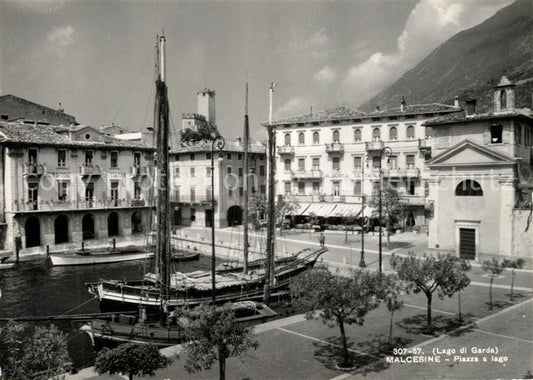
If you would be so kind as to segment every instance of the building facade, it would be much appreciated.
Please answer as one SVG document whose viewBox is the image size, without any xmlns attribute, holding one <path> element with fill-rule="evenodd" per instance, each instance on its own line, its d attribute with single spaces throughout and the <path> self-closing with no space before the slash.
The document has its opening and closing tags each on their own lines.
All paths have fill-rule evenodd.
<svg viewBox="0 0 533 380">
<path fill-rule="evenodd" d="M 74 116 L 65 113 L 60 102 L 57 110 L 27 100 L 10 94 L 0 96 L 0 119 L 3 121 L 25 121 L 33 123 L 53 125 L 64 125 L 66 126 L 78 124 Z"/>
<path fill-rule="evenodd" d="M 380 168 L 385 183 L 398 189 L 406 206 L 404 226 L 409 227 L 427 224 L 427 184 L 424 176 L 426 160 L 432 156 L 424 122 L 431 118 L 460 112 L 458 102 L 453 106 L 437 104 L 407 105 L 403 99 L 399 107 L 387 110 L 378 110 L 370 114 L 339 107 L 312 114 L 274 121 L 277 157 L 276 168 L 276 194 L 298 201 L 300 208 L 294 211 L 296 215 L 328 218 L 361 216 L 362 195 L 368 200 L 372 195 L 374 186 L 380 181 Z M 384 147 L 390 147 L 391 156 L 384 154 Z M 366 208 L 364 214 L 370 216 L 370 210 Z"/>
<path fill-rule="evenodd" d="M 2 248 L 14 250 L 18 245 L 22 254 L 44 252 L 47 247 L 52 250 L 78 246 L 83 240 L 104 239 L 111 237 L 125 237 L 138 233 L 145 233 L 149 225 L 152 203 L 153 184 L 150 168 L 153 162 L 154 148 L 140 142 L 118 140 L 89 126 L 72 126 L 68 127 L 33 124 L 1 122 L 0 127 L 0 157 L 3 170 L 0 193 L 2 226 L 1 241 Z"/>
<path fill-rule="evenodd" d="M 434 205 L 429 232 L 429 249 L 438 252 L 451 253 L 465 259 L 480 261 L 493 257 L 503 258 L 522 257 L 531 262 L 533 252 L 532 191 L 533 185 L 533 117 L 530 109 L 517 109 L 514 102 L 514 85 L 504 77 L 494 91 L 494 107 L 492 112 L 476 113 L 475 100 L 468 100 L 465 112 L 438 118 L 425 123 L 432 138 L 434 157 L 429 163 L 430 200 Z"/>
<path fill-rule="evenodd" d="M 171 151 L 170 166 L 172 188 L 171 203 L 174 214 L 173 223 L 178 226 L 211 226 L 212 216 L 212 200 L 211 163 L 212 157 L 214 164 L 214 218 L 216 227 L 224 227 L 242 224 L 243 208 L 248 207 L 249 212 L 255 214 L 252 218 L 263 219 L 263 210 L 256 212 L 256 203 L 262 203 L 266 195 L 266 163 L 265 146 L 262 142 L 251 141 L 249 147 L 249 159 L 248 188 L 250 200 L 249 205 L 244 205 L 244 190 L 243 186 L 244 172 L 244 147 L 242 141 L 238 140 L 226 141 L 224 149 L 220 151 L 215 148 L 212 154 L 212 141 L 202 141 L 192 144 L 184 144 L 179 148 Z"/>
</svg>

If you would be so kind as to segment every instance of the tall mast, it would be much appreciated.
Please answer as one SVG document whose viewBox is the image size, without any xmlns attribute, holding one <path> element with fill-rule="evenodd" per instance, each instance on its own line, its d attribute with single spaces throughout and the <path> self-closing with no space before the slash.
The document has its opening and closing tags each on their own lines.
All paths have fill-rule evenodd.
<svg viewBox="0 0 533 380">
<path fill-rule="evenodd" d="M 249 253 L 248 244 L 248 210 L 249 196 L 248 192 L 249 184 L 248 186 L 249 163 L 248 155 L 249 149 L 249 129 L 248 106 L 248 82 L 246 82 L 245 91 L 245 106 L 244 129 L 244 163 L 243 167 L 244 175 L 243 179 L 244 197 L 244 206 L 243 225 L 244 229 L 243 236 L 244 234 L 243 255 L 244 256 L 243 263 L 243 271 L 246 275 L 248 271 L 248 251 Z"/>
<path fill-rule="evenodd" d="M 267 247 L 266 273 L 266 279 L 264 289 L 264 302 L 268 304 L 270 301 L 270 291 L 274 281 L 274 264 L 275 242 L 275 203 L 274 199 L 275 195 L 274 177 L 275 169 L 275 138 L 272 123 L 272 115 L 273 93 L 275 84 L 273 82 L 269 89 L 269 122 L 267 127 L 268 131 L 268 157 L 267 161 L 268 165 L 268 208 L 267 206 L 268 214 Z"/>
<path fill-rule="evenodd" d="M 156 250 L 155 254 L 156 262 L 156 274 L 158 274 L 161 284 L 161 298 L 163 303 L 167 301 L 169 297 L 170 275 L 169 267 L 170 247 L 169 208 L 169 195 L 168 191 L 169 185 L 169 111 L 167 89 L 165 81 L 165 38 L 162 34 L 159 39 L 159 51 L 158 73 L 156 81 L 156 108 L 157 112 L 156 125 L 157 130 L 156 145 L 156 174 L 158 179 L 157 188 L 157 196 L 156 215 L 158 224 L 156 235 Z M 165 319 L 164 312 L 161 319 Z"/>
</svg>

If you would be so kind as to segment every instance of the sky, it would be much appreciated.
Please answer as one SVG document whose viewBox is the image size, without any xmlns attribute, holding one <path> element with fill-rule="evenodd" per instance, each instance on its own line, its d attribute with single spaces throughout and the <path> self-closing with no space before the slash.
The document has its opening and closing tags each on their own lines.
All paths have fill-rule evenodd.
<svg viewBox="0 0 533 380">
<path fill-rule="evenodd" d="M 506 0 L 420 1 L 394 0 L 286 2 L 282 1 L 231 2 L 223 1 L 184 2 L 180 1 L 66 1 L 54 2 L 38 0 L 0 1 L 0 94 L 13 94 L 56 109 L 60 102 L 66 113 L 73 115 L 80 123 L 95 126 L 117 124 L 131 131 L 139 131 L 152 124 L 154 96 L 155 37 L 164 30 L 167 43 L 167 81 L 172 122 L 177 129 L 181 124 L 181 113 L 196 112 L 196 92 L 206 87 L 216 91 L 216 122 L 223 136 L 232 138 L 242 135 L 245 104 L 245 81 L 249 82 L 249 114 L 252 138 L 264 138 L 265 134 L 260 124 L 267 121 L 269 105 L 268 90 L 271 82 L 275 82 L 273 119 L 295 116 L 342 105 L 354 109 L 392 83 L 450 37 L 483 21 L 511 2 Z"/>
</svg>

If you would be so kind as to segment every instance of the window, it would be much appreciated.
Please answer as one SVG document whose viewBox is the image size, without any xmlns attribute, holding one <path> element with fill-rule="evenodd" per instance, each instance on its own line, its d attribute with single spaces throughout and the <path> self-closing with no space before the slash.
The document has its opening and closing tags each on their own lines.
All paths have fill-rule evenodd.
<svg viewBox="0 0 533 380">
<path fill-rule="evenodd" d="M 408 179 L 406 185 L 408 195 L 415 195 L 415 186 L 416 188 L 415 180 L 413 179 Z"/>
<path fill-rule="evenodd" d="M 213 157 L 212 156 L 210 152 L 209 152 L 207 153 L 206 154 L 206 159 L 209 160 Z"/>
<path fill-rule="evenodd" d="M 242 154 L 239 153 L 238 156 L 238 160 L 242 160 Z"/>
<path fill-rule="evenodd" d="M 361 140 L 361 129 L 355 129 L 354 134 L 354 141 L 356 142 L 360 142 Z"/>
<path fill-rule="evenodd" d="M 377 169 L 380 168 L 381 168 L 381 157 L 379 156 L 372 156 L 372 167 Z"/>
<path fill-rule="evenodd" d="M 29 183 L 28 184 L 28 201 L 32 206 L 33 211 L 38 209 L 38 183 L 36 182 L 31 182 Z"/>
<path fill-rule="evenodd" d="M 500 125 L 492 125 L 490 128 L 491 139 L 491 143 L 501 143 L 503 142 L 502 137 L 503 131 L 503 127 Z"/>
<path fill-rule="evenodd" d="M 340 182 L 333 182 L 333 196 L 339 196 L 340 194 Z"/>
<path fill-rule="evenodd" d="M 313 134 L 313 144 L 319 144 L 319 132 L 315 131 Z"/>
<path fill-rule="evenodd" d="M 320 191 L 320 183 L 318 182 L 314 182 L 313 181 L 312 186 L 313 195 L 319 195 Z"/>
<path fill-rule="evenodd" d="M 476 252 L 476 230 L 471 228 L 459 228 L 459 258 L 466 260 L 475 260 Z"/>
<path fill-rule="evenodd" d="M 338 130 L 334 130 L 336 131 L 333 131 L 333 141 L 334 143 L 338 143 L 340 138 L 340 134 Z"/>
<path fill-rule="evenodd" d="M 194 222 L 196 219 L 196 209 L 192 209 L 191 207 L 190 214 L 190 218 L 191 222 Z"/>
<path fill-rule="evenodd" d="M 414 126 L 408 126 L 407 129 L 407 138 L 410 139 L 414 139 L 415 135 Z"/>
<path fill-rule="evenodd" d="M 312 160 L 313 170 L 319 170 L 320 168 L 320 166 L 319 161 L 320 163 L 320 158 L 316 157 L 315 156 Z"/>
<path fill-rule="evenodd" d="M 191 187 L 190 188 L 190 200 L 191 202 L 195 202 L 195 193 L 196 195 L 195 187 L 193 186 Z"/>
<path fill-rule="evenodd" d="M 284 182 L 284 191 L 285 195 L 289 195 L 291 192 L 291 182 Z"/>
<path fill-rule="evenodd" d="M 305 193 L 305 183 L 303 182 L 299 182 L 298 185 L 298 194 L 300 195 L 304 195 Z"/>
<path fill-rule="evenodd" d="M 94 152 L 92 151 L 85 151 L 85 164 L 88 165 L 92 165 L 93 157 Z"/>
<path fill-rule="evenodd" d="M 241 177 L 243 176 L 243 169 L 244 168 L 240 167 L 238 169 L 238 176 Z"/>
<path fill-rule="evenodd" d="M 362 182 L 360 181 L 355 181 L 354 186 L 354 195 L 357 196 L 361 196 L 362 194 Z"/>
<path fill-rule="evenodd" d="M 110 167 L 113 168 L 117 168 L 118 166 L 118 153 L 117 151 L 114 151 L 110 152 Z"/>
<path fill-rule="evenodd" d="M 338 157 L 334 157 L 332 160 L 332 168 L 335 172 L 336 171 L 340 170 L 340 158 Z"/>
<path fill-rule="evenodd" d="M 505 90 L 501 90 L 500 95 L 500 106 L 501 110 L 506 110 L 507 108 L 507 101 L 506 92 Z"/>
<path fill-rule="evenodd" d="M 284 170 L 286 171 L 290 171 L 291 169 L 291 159 L 285 159 L 284 162 Z"/>
<path fill-rule="evenodd" d="M 389 162 L 388 167 L 393 170 L 398 169 L 398 161 L 397 156 L 390 156 L 389 158 Z"/>
<path fill-rule="evenodd" d="M 406 168 L 409 169 L 414 169 L 415 167 L 415 156 L 410 154 L 411 155 L 406 155 Z"/>
<path fill-rule="evenodd" d="M 354 156 L 354 169 L 357 170 L 361 170 L 362 157 L 356 156 Z"/>
<path fill-rule="evenodd" d="M 135 182 L 134 185 L 134 199 L 139 200 L 141 199 L 142 190 L 140 184 L 137 182 Z"/>
<path fill-rule="evenodd" d="M 29 161 L 30 164 L 37 164 L 37 160 L 38 150 L 36 149 L 28 149 L 28 153 Z"/>
<path fill-rule="evenodd" d="M 291 144 L 291 137 L 289 133 L 286 133 L 284 137 L 284 141 L 286 146 L 290 146 Z"/>
<path fill-rule="evenodd" d="M 212 187 L 210 186 L 206 186 L 205 191 L 205 199 L 211 201 L 211 197 Z"/>
<path fill-rule="evenodd" d="M 233 190 L 232 189 L 228 189 L 228 196 L 231 197 L 233 196 Z"/>
<path fill-rule="evenodd" d="M 93 202 L 92 201 L 94 197 L 94 183 L 92 182 L 88 182 L 86 186 L 85 193 L 85 200 L 91 202 Z"/>
<path fill-rule="evenodd" d="M 111 189 L 110 194 L 113 207 L 114 206 L 118 206 L 119 196 L 119 182 L 117 181 L 111 181 Z"/>
<path fill-rule="evenodd" d="M 304 133 L 300 132 L 302 133 L 299 133 L 298 138 L 298 142 L 300 145 L 304 145 L 305 143 L 305 137 Z"/>
<path fill-rule="evenodd" d="M 259 175 L 261 176 L 265 176 L 265 167 L 264 165 L 260 165 L 259 168 Z"/>
<path fill-rule="evenodd" d="M 210 178 L 212 174 L 212 168 L 210 167 L 206 167 L 206 177 L 209 177 Z"/>
<path fill-rule="evenodd" d="M 139 167 L 140 167 L 141 161 L 141 153 L 139 152 L 134 152 L 134 166 Z"/>
<path fill-rule="evenodd" d="M 232 167 L 229 167 L 228 165 L 227 169 L 227 173 L 228 175 L 232 174 Z"/>
<path fill-rule="evenodd" d="M 189 156 L 190 160 L 193 161 L 195 160 L 195 154 L 193 153 L 192 152 Z"/>
<path fill-rule="evenodd" d="M 58 181 L 58 200 L 61 201 L 67 201 L 68 199 L 68 187 L 69 183 L 66 181 Z"/>
<path fill-rule="evenodd" d="M 195 177 L 195 168 L 190 168 L 190 176 L 191 178 Z"/>
<path fill-rule="evenodd" d="M 390 140 L 397 140 L 397 128 L 395 127 L 391 127 L 389 132 L 390 136 Z"/>
<path fill-rule="evenodd" d="M 373 141 L 380 141 L 381 139 L 380 129 L 378 128 L 374 128 L 373 131 Z"/>
<path fill-rule="evenodd" d="M 232 157 L 231 153 L 227 153 L 227 155 L 226 156 L 229 161 L 230 159 L 231 161 Z"/>
<path fill-rule="evenodd" d="M 298 168 L 300 171 L 304 171 L 305 169 L 305 160 L 304 158 L 300 158 L 299 160 L 298 158 Z"/>
<path fill-rule="evenodd" d="M 244 193 L 243 188 L 244 187 L 239 187 L 239 196 L 241 196 L 242 197 Z"/>
<path fill-rule="evenodd" d="M 481 186 L 478 182 L 474 180 L 467 179 L 458 184 L 458 185 L 455 190 L 455 195 L 458 196 L 483 196 L 483 191 Z"/>
<path fill-rule="evenodd" d="M 67 151 L 63 149 L 61 149 L 57 151 L 57 166 L 60 167 L 66 167 L 66 161 Z"/>
<path fill-rule="evenodd" d="M 180 169 L 179 167 L 175 167 L 175 177 L 180 177 Z"/>
<path fill-rule="evenodd" d="M 175 161 L 180 161 L 180 155 L 178 154 L 176 154 L 175 159 Z"/>
<path fill-rule="evenodd" d="M 517 145 L 521 145 L 522 141 L 522 126 L 519 124 L 517 124 L 515 128 L 515 141 Z"/>
</svg>

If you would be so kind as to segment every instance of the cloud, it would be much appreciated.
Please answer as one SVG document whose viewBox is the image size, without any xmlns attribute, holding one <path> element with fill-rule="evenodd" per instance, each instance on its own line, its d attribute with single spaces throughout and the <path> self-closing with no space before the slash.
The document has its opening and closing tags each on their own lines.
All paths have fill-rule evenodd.
<svg viewBox="0 0 533 380">
<path fill-rule="evenodd" d="M 47 35 L 47 41 L 54 47 L 59 49 L 63 49 L 67 47 L 73 43 L 74 39 L 75 29 L 70 25 L 66 26 L 60 26 L 52 28 Z"/>
<path fill-rule="evenodd" d="M 326 66 L 314 74 L 314 78 L 318 81 L 324 83 L 330 83 L 334 81 L 336 79 L 337 75 L 334 69 L 333 70 L 330 66 Z"/>
<path fill-rule="evenodd" d="M 324 59 L 328 57 L 330 53 L 331 40 L 327 34 L 325 28 L 322 28 L 310 36 L 310 38 L 306 41 L 305 45 L 309 51 L 311 56 L 316 59 Z"/>
<path fill-rule="evenodd" d="M 278 119 L 295 116 L 295 115 L 299 115 L 304 113 L 306 108 L 309 103 L 300 97 L 293 97 L 283 105 L 278 108 L 275 112 L 273 116 L 274 119 Z"/>
<path fill-rule="evenodd" d="M 499 9 L 509 4 L 509 1 L 495 2 L 456 2 L 437 0 L 421 0 L 411 12 L 402 33 L 397 39 L 396 49 L 390 52 L 373 52 L 362 62 L 348 69 L 343 82 L 344 91 L 357 102 L 362 102 L 377 94 L 382 89 L 397 79 L 406 71 L 413 67 L 441 43 L 460 31 L 469 28 L 482 22 L 493 14 Z"/>
</svg>

